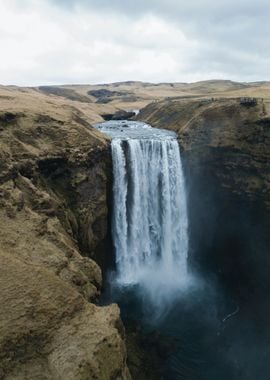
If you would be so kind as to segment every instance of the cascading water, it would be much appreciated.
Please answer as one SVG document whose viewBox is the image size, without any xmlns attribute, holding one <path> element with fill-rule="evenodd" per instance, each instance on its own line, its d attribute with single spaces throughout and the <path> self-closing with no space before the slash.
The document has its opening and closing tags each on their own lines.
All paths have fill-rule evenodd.
<svg viewBox="0 0 270 380">
<path fill-rule="evenodd" d="M 186 204 L 185 185 L 178 142 L 174 132 L 155 129 L 145 123 L 125 121 L 114 121 L 97 125 L 98 129 L 112 137 L 112 151 L 114 180 L 113 191 L 113 209 L 112 232 L 116 255 L 117 283 L 121 285 L 138 285 L 151 295 L 153 300 L 163 297 L 171 296 L 174 291 L 178 291 L 185 286 L 187 278 L 188 222 Z"/>
</svg>

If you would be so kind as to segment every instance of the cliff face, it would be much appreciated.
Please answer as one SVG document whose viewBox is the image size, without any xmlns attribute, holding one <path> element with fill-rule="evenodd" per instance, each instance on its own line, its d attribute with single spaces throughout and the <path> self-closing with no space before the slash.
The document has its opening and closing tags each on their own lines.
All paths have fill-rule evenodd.
<svg viewBox="0 0 270 380">
<path fill-rule="evenodd" d="M 241 105 L 237 99 L 217 100 L 198 100 L 166 101 L 149 105 L 140 113 L 139 118 L 157 127 L 171 129 L 178 133 L 184 162 L 187 184 L 190 219 L 190 231 L 191 237 L 190 258 L 195 266 L 199 266 L 214 273 L 243 298 L 247 298 L 249 302 L 256 301 L 258 295 L 265 294 L 270 285 L 269 275 L 270 267 L 269 245 L 270 211 L 270 177 L 269 173 L 270 153 L 270 119 L 267 115 L 262 99 L 254 106 Z"/>
<path fill-rule="evenodd" d="M 212 166 L 208 169 L 216 173 L 216 177 L 222 187 L 229 189 L 232 193 L 242 195 L 251 200 L 259 200 L 264 203 L 266 208 L 270 208 L 270 179 L 268 175 L 269 170 L 270 142 L 270 118 L 265 115 L 262 102 L 254 107 L 248 107 L 239 104 L 239 100 L 224 100 L 216 101 L 199 100 L 195 101 L 180 101 L 155 103 L 145 108 L 140 115 L 140 118 L 145 120 L 155 126 L 171 129 L 178 133 L 180 144 L 185 155 L 189 157 L 189 162 L 193 168 L 200 165 L 205 168 L 210 160 Z M 216 167 L 214 171 L 212 165 Z"/>
<path fill-rule="evenodd" d="M 0 321 L 0 378 L 11 379 L 130 379 L 126 363 L 126 353 L 124 341 L 124 333 L 117 305 L 100 308 L 91 303 L 99 296 L 102 281 L 100 267 L 90 258 L 107 236 L 107 192 L 110 180 L 111 166 L 109 142 L 89 125 L 86 117 L 74 107 L 67 105 L 58 108 L 46 99 L 30 102 L 17 94 L 17 103 L 7 98 L 0 104 L 0 259 L 1 302 Z"/>
</svg>

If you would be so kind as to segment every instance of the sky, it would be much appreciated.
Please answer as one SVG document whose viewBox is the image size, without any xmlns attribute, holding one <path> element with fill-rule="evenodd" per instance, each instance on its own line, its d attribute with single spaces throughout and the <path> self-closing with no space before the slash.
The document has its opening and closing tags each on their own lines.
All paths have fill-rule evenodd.
<svg viewBox="0 0 270 380">
<path fill-rule="evenodd" d="M 30 86 L 46 84 L 80 84 L 109 83 L 118 81 L 137 80 L 151 82 L 191 82 L 210 79 L 228 79 L 238 81 L 249 81 L 270 80 L 270 0 L 262 0 L 111 0 L 0 0 L 0 84 Z"/>
</svg>

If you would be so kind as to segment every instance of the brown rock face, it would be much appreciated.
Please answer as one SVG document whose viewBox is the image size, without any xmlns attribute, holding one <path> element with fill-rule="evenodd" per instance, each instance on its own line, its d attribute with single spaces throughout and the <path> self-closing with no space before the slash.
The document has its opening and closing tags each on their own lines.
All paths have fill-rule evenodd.
<svg viewBox="0 0 270 380">
<path fill-rule="evenodd" d="M 268 177 L 270 152 L 270 118 L 264 114 L 263 105 L 261 100 L 255 107 L 246 107 L 241 105 L 239 100 L 205 100 L 164 102 L 153 104 L 145 108 L 140 117 L 155 126 L 172 129 L 179 134 L 179 139 L 184 155 L 189 157 L 189 163 L 194 167 L 205 166 L 210 162 L 209 170 L 213 169 L 221 186 L 229 189 L 234 193 L 241 194 L 251 200 L 259 199 L 264 202 L 266 207 L 270 209 L 270 178 Z"/>
<path fill-rule="evenodd" d="M 1 269 L 0 282 L 1 282 L 0 341 L 1 377 L 7 379 L 107 379 L 128 378 L 128 374 L 125 364 L 125 347 L 119 329 L 119 311 L 116 305 L 100 308 L 89 303 L 73 288 L 42 266 L 28 262 L 9 252 L 0 252 Z"/>
<path fill-rule="evenodd" d="M 255 301 L 259 294 L 265 294 L 270 285 L 269 277 L 270 267 L 269 245 L 270 209 L 270 119 L 266 113 L 262 98 L 256 104 L 249 106 L 241 104 L 240 99 L 202 99 L 200 100 L 184 100 L 166 101 L 149 105 L 140 113 L 139 118 L 157 127 L 171 129 L 178 133 L 186 175 L 190 220 L 190 258 L 194 265 L 201 265 L 221 276 L 226 283 L 250 302 Z"/>
<path fill-rule="evenodd" d="M 1 285 L 0 300 L 0 379 L 130 379 L 126 364 L 126 353 L 124 341 L 124 333 L 117 306 L 97 307 L 89 302 L 96 300 L 100 292 L 102 279 L 100 267 L 90 258 L 106 237 L 107 231 L 107 194 L 110 178 L 111 166 L 109 142 L 87 123 L 87 117 L 69 106 L 56 109 L 46 101 L 31 105 L 27 101 L 27 109 L 23 102 L 16 107 L 10 99 L 10 108 L 5 104 L 0 110 L 0 278 Z"/>
</svg>

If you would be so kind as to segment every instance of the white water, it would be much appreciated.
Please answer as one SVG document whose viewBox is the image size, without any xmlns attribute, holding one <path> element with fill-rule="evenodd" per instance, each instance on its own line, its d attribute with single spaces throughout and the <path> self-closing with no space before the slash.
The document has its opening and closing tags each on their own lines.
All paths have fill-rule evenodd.
<svg viewBox="0 0 270 380">
<path fill-rule="evenodd" d="M 166 130 L 157 130 L 144 123 L 126 122 L 108 122 L 98 125 L 97 128 L 113 137 L 111 145 L 112 149 L 114 182 L 113 189 L 113 209 L 112 232 L 116 255 L 117 281 L 119 285 L 139 285 L 151 295 L 153 300 L 161 296 L 166 297 L 186 286 L 187 276 L 188 222 L 186 204 L 185 184 L 178 142 L 174 133 Z"/>
</svg>

